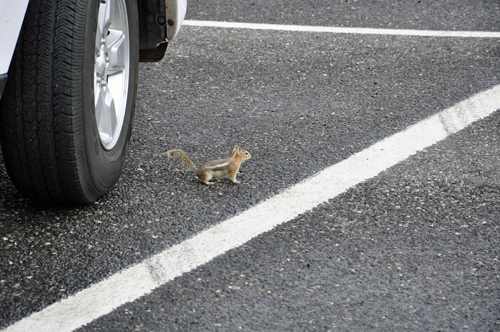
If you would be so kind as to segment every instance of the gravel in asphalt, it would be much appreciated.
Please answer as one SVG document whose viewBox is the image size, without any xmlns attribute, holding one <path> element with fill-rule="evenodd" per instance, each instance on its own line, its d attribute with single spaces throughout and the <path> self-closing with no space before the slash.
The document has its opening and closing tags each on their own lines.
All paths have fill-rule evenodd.
<svg viewBox="0 0 500 332">
<path fill-rule="evenodd" d="M 185 27 L 163 62 L 141 65 L 135 128 L 124 174 L 116 188 L 92 206 L 58 208 L 34 205 L 20 197 L 9 181 L 0 157 L 0 265 L 0 328 L 18 320 L 187 238 L 244 210 L 323 169 L 420 120 L 500 82 L 499 40 L 486 39 L 397 37 L 230 30 Z M 168 310 L 168 316 L 158 316 L 158 326 L 187 327 L 193 320 L 210 329 L 241 326 L 250 329 L 256 323 L 271 317 L 277 329 L 292 322 L 306 324 L 311 306 L 316 310 L 333 309 L 323 322 L 314 319 L 314 326 L 350 326 L 368 329 L 373 322 L 388 328 L 402 324 L 416 312 L 418 323 L 407 322 L 411 328 L 446 326 L 463 330 L 466 323 L 480 330 L 494 329 L 498 323 L 498 191 L 498 113 L 379 177 L 357 187 L 333 201 L 166 286 L 145 302 L 165 305 L 143 310 Z M 238 186 L 225 179 L 210 187 L 203 186 L 183 164 L 165 157 L 168 149 L 181 148 L 188 152 L 196 164 L 227 156 L 235 143 L 250 151 L 254 157 L 242 166 Z M 213 283 L 202 294 L 186 298 L 200 281 Z M 231 282 L 241 288 L 247 282 L 257 286 L 245 293 L 229 288 Z M 215 299 L 226 293 L 227 308 L 214 306 Z M 268 308 L 284 311 L 287 305 L 291 308 L 282 320 Z M 295 305 L 297 293 L 308 294 L 316 286 L 322 286 Z M 240 296 L 257 295 L 253 302 L 237 301 Z M 499 9 L 486 0 L 479 5 L 490 6 L 492 16 Z M 487 30 L 477 19 L 469 29 Z M 134 312 L 142 311 L 142 302 L 133 302 Z M 155 325 L 144 320 L 146 311 L 138 324 Z M 319 275 L 304 272 L 312 266 Z M 134 328 L 127 320 L 122 323 L 128 329 Z M 352 323 L 360 314 L 365 320 Z M 438 313 L 448 313 L 443 322 Z M 412 28 L 408 24 L 390 27 Z M 288 257 L 294 264 L 286 267 Z M 105 316 L 114 323 L 118 318 Z M 93 324 L 87 328 L 105 328 Z"/>
<path fill-rule="evenodd" d="M 127 304 L 77 331 L 225 331 L 244 330 L 301 331 L 305 330 L 394 331 L 496 331 L 500 326 L 499 256 L 500 216 L 500 137 L 498 130 L 500 117 L 496 114 L 421 152 L 377 177 L 363 183 L 325 204 L 267 233 L 158 289 L 154 293 Z"/>
</svg>

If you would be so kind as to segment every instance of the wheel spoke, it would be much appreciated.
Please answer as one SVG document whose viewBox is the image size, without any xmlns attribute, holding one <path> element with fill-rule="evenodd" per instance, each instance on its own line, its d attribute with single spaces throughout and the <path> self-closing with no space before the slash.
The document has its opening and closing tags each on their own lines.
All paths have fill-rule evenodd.
<svg viewBox="0 0 500 332">
<path fill-rule="evenodd" d="M 106 39 L 106 46 L 108 50 L 109 58 L 109 66 L 108 70 L 109 76 L 123 71 L 126 65 L 124 55 L 124 48 L 128 46 L 124 43 L 126 39 L 124 33 L 118 30 L 109 30 L 110 33 Z"/>
<path fill-rule="evenodd" d="M 99 8 L 98 21 L 96 35 L 96 54 L 98 53 L 100 48 L 101 42 L 107 35 L 110 27 L 112 23 L 113 16 L 115 9 L 115 0 L 108 0 L 104 3 L 101 3 Z"/>
<path fill-rule="evenodd" d="M 105 4 L 101 3 L 99 10 L 99 16 L 98 21 L 101 28 L 100 32 L 103 37 L 111 25 L 114 12 L 115 12 L 115 1 L 113 0 L 107 0 Z"/>
<path fill-rule="evenodd" d="M 117 124 L 117 120 L 116 111 L 114 100 L 107 86 L 105 88 L 100 90 L 97 98 L 96 107 L 96 115 L 100 137 L 103 144 L 107 144 L 113 137 L 114 132 Z"/>
</svg>

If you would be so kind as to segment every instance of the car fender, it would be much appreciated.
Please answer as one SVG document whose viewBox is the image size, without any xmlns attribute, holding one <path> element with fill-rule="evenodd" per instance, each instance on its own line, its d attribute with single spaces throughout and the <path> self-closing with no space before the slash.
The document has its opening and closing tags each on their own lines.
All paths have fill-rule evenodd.
<svg viewBox="0 0 500 332">
<path fill-rule="evenodd" d="M 167 40 L 170 41 L 174 39 L 177 35 L 180 29 L 186 13 L 187 5 L 187 0 L 165 0 L 165 9 L 167 21 Z"/>
</svg>

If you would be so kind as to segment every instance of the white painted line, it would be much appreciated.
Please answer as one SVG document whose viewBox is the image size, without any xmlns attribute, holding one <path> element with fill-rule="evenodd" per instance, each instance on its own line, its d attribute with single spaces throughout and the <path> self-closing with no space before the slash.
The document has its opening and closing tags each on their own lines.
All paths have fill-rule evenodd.
<svg viewBox="0 0 500 332">
<path fill-rule="evenodd" d="M 500 38 L 500 32 L 478 31 L 448 31 L 426 30 L 396 29 L 384 29 L 362 28 L 338 27 L 312 26 L 285 25 L 271 24 L 244 23 L 232 22 L 185 20 L 182 24 L 186 26 L 209 27 L 229 28 L 242 29 L 265 30 L 294 31 L 301 32 L 318 32 L 327 33 L 350 34 L 390 35 L 409 36 L 444 37 L 462 37 L 485 38 Z"/>
<path fill-rule="evenodd" d="M 500 109 L 500 85 L 480 93 L 379 142 L 368 148 L 300 183 L 240 214 L 202 232 L 197 235 L 111 277 L 54 304 L 41 311 L 21 320 L 7 328 L 7 332 L 28 331 L 49 332 L 56 331 L 72 331 L 112 311 L 121 305 L 134 300 L 149 293 L 158 287 L 210 261 L 216 257 L 242 245 L 253 238 L 290 220 L 360 183 L 377 175 L 421 150 L 432 145 Z"/>
</svg>

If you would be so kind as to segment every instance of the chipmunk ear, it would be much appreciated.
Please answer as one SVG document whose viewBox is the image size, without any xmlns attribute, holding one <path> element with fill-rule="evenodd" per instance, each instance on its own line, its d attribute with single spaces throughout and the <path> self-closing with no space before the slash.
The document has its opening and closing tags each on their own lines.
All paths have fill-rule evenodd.
<svg viewBox="0 0 500 332">
<path fill-rule="evenodd" d="M 236 145 L 235 145 L 232 151 L 231 155 L 237 154 L 238 152 L 239 147 Z"/>
</svg>

